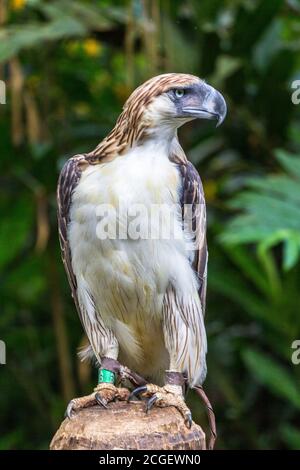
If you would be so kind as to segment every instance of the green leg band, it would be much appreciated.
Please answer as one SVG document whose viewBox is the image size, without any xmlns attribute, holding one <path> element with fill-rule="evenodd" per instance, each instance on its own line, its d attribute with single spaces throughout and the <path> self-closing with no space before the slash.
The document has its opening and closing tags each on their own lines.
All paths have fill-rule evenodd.
<svg viewBox="0 0 300 470">
<path fill-rule="evenodd" d="M 98 383 L 108 383 L 115 384 L 116 376 L 115 378 L 115 373 L 109 370 L 105 369 L 99 369 L 98 374 Z"/>
</svg>

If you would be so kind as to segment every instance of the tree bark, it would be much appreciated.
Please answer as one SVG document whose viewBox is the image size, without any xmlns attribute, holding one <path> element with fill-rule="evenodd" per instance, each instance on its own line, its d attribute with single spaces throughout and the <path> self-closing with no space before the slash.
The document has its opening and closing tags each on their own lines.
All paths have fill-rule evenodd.
<svg viewBox="0 0 300 470">
<path fill-rule="evenodd" d="M 206 450 L 205 435 L 200 426 L 194 423 L 190 429 L 187 428 L 180 413 L 174 407 L 162 408 L 154 407 L 147 415 L 145 411 L 145 403 L 137 402 L 117 402 L 109 404 L 107 409 L 96 406 L 84 409 L 74 415 L 71 420 L 66 417 L 50 443 L 50 450 L 113 450 L 122 449 L 133 450 L 137 449 L 146 450 L 185 450 L 189 449 L 196 450 Z"/>
</svg>

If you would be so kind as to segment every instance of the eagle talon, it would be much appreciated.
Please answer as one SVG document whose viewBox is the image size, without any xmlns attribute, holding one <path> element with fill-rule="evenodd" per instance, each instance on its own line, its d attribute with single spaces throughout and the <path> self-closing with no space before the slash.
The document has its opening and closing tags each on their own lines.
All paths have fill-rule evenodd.
<svg viewBox="0 0 300 470">
<path fill-rule="evenodd" d="M 166 407 L 173 406 L 179 411 L 182 416 L 184 420 L 185 425 L 190 429 L 192 425 L 192 415 L 189 409 L 186 404 L 183 396 L 181 387 L 175 387 L 168 384 L 162 387 L 160 387 L 154 384 L 147 384 L 149 385 L 138 387 L 130 394 L 129 399 L 142 393 L 144 398 L 147 398 L 146 409 L 146 415 L 151 410 L 154 405 L 158 407 Z"/>
<path fill-rule="evenodd" d="M 97 405 L 97 404 L 103 408 L 108 409 L 108 403 L 113 401 L 117 399 L 125 402 L 129 394 L 129 390 L 125 388 L 116 388 L 114 384 L 103 383 L 97 385 L 92 394 L 79 398 L 75 398 L 70 401 L 68 405 L 64 416 L 70 419 L 73 417 L 74 412 L 80 411 L 81 409 Z"/>
<path fill-rule="evenodd" d="M 141 386 L 134 389 L 130 394 L 127 401 L 129 402 L 129 401 L 135 397 L 138 397 L 139 394 L 144 393 L 147 391 L 147 386 L 145 385 L 143 386 Z"/>
<path fill-rule="evenodd" d="M 106 409 L 108 409 L 107 402 L 104 398 L 102 398 L 100 394 L 97 392 L 95 395 L 95 399 L 98 404 Z"/>
<path fill-rule="evenodd" d="M 74 404 L 73 400 L 71 400 L 68 405 L 64 415 L 65 418 L 72 419 L 72 415 Z"/>
<path fill-rule="evenodd" d="M 153 395 L 147 402 L 146 409 L 146 413 L 148 413 L 151 409 L 155 403 L 158 399 L 157 395 Z"/>
<path fill-rule="evenodd" d="M 192 416 L 191 412 L 190 412 L 186 414 L 185 421 L 186 426 L 190 429 L 192 426 Z"/>
</svg>

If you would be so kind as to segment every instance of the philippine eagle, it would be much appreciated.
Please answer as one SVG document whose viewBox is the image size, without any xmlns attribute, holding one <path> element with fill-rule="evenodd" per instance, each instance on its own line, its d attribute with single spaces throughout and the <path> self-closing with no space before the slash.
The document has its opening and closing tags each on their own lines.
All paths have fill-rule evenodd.
<svg viewBox="0 0 300 470">
<path fill-rule="evenodd" d="M 111 401 L 141 395 L 147 398 L 147 410 L 154 406 L 175 406 L 182 414 L 187 425 L 191 427 L 192 417 L 184 398 L 185 386 L 194 387 L 202 384 L 206 375 L 206 357 L 207 345 L 204 321 L 207 269 L 206 218 L 204 193 L 198 172 L 187 159 L 177 137 L 177 128 L 194 119 L 216 119 L 219 125 L 226 116 L 226 104 L 222 94 L 194 75 L 170 73 L 153 77 L 137 88 L 127 100 L 114 128 L 93 151 L 76 155 L 66 162 L 60 174 L 58 186 L 58 223 L 62 256 L 75 303 L 92 352 L 99 364 L 99 384 L 89 396 L 72 399 L 67 408 L 68 416 L 82 407 L 98 404 L 105 407 Z M 138 387 L 131 394 L 127 388 L 117 386 L 125 379 L 130 379 Z M 101 230 L 105 224 L 110 227 L 116 224 L 119 230 Z M 139 211 L 138 223 L 134 219 Z M 131 230 L 132 220 L 136 230 Z"/>
</svg>

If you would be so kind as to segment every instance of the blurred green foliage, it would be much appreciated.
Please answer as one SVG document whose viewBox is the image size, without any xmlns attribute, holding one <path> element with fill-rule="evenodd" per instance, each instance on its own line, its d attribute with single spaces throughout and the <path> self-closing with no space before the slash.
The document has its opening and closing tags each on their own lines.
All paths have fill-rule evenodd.
<svg viewBox="0 0 300 470">
<path fill-rule="evenodd" d="M 73 154 L 92 149 L 111 129 L 125 99 L 140 82 L 157 73 L 173 71 L 197 74 L 222 91 L 228 102 L 228 118 L 217 131 L 208 123 L 193 122 L 180 131 L 180 137 L 189 157 L 198 168 L 204 183 L 208 209 L 210 259 L 208 292 L 207 325 L 209 340 L 207 391 L 214 405 L 218 424 L 219 448 L 300 448 L 300 367 L 291 363 L 292 342 L 300 337 L 300 263 L 300 167 L 299 108 L 291 102 L 293 80 L 300 78 L 300 2 L 296 0 L 174 0 L 82 1 L 2 0 L 0 4 L 0 78 L 7 83 L 7 105 L 0 105 L 1 190 L 0 195 L 1 219 L 0 245 L 1 295 L 0 336 L 7 344 L 7 366 L 0 366 L 0 449 L 47 448 L 50 438 L 60 421 L 67 401 L 70 397 L 90 391 L 96 379 L 95 370 L 78 362 L 76 351 L 83 342 L 83 335 L 60 259 L 57 236 L 55 191 L 58 174 L 63 162 Z M 205 413 L 191 393 L 194 417 L 205 426 Z"/>
</svg>

